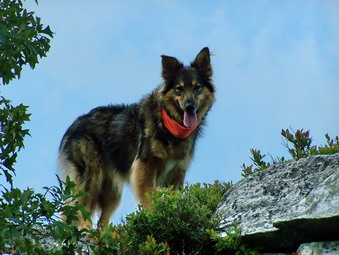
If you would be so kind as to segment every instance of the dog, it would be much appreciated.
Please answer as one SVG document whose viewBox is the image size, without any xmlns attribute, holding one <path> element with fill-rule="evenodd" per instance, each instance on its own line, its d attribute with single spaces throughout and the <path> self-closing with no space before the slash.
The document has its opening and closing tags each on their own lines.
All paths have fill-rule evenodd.
<svg viewBox="0 0 339 255">
<path fill-rule="evenodd" d="M 179 190 L 183 185 L 186 172 L 193 155 L 197 137 L 201 134 L 206 116 L 215 100 L 215 88 L 212 82 L 212 69 L 209 50 L 206 46 L 198 54 L 195 59 L 189 66 L 185 66 L 174 57 L 162 55 L 162 75 L 163 81 L 157 88 L 138 103 L 127 105 L 112 105 L 95 108 L 88 113 L 75 120 L 65 133 L 60 144 L 59 155 L 59 161 L 62 172 L 76 184 L 76 189 L 84 191 L 89 195 L 77 200 L 93 215 L 96 210 L 101 211 L 98 226 L 108 224 L 121 199 L 122 190 L 124 183 L 129 183 L 134 191 L 137 200 L 144 206 L 150 206 L 149 196 L 145 196 L 157 187 L 172 187 Z M 82 227 L 91 228 L 91 223 L 79 216 L 78 226 Z"/>
</svg>

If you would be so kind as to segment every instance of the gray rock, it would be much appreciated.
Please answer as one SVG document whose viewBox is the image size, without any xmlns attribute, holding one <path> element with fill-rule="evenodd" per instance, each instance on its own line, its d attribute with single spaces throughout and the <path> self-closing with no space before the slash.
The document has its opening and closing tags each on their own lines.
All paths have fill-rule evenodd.
<svg viewBox="0 0 339 255">
<path fill-rule="evenodd" d="M 315 242 L 303 244 L 299 247 L 298 251 L 298 255 L 338 255 L 339 253 L 339 241 L 335 241 L 333 242 Z"/>
<path fill-rule="evenodd" d="M 299 246 L 299 248 L 296 253 L 292 253 L 298 255 L 338 255 L 339 253 L 339 241 L 335 241 L 331 242 L 318 242 L 306 243 Z M 291 255 L 291 253 L 262 253 L 259 255 Z"/>
<path fill-rule="evenodd" d="M 289 252 L 296 251 L 301 243 L 317 241 L 339 240 L 339 154 L 311 156 L 297 161 L 275 164 L 240 181 L 225 194 L 216 212 L 223 220 L 220 227 L 226 231 L 231 231 L 234 221 L 242 229 L 243 239 L 246 243 L 262 246 L 265 252 Z"/>
</svg>

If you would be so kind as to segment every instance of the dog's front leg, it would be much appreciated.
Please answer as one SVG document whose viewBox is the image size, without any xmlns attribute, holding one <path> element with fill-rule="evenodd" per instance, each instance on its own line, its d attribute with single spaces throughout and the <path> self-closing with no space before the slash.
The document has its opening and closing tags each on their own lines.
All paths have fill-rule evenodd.
<svg viewBox="0 0 339 255">
<path fill-rule="evenodd" d="M 137 200 L 141 202 L 145 206 L 149 206 L 150 202 L 146 195 L 148 193 L 149 195 L 153 191 L 154 187 L 155 189 L 157 172 L 161 167 L 161 160 L 157 159 L 147 160 L 143 160 L 138 158 L 133 161 L 131 172 L 131 184 Z"/>
<path fill-rule="evenodd" d="M 169 187 L 172 186 L 175 190 L 180 189 L 182 188 L 184 184 L 184 180 L 186 172 L 186 169 L 184 170 L 178 167 L 179 168 L 174 169 L 170 175 L 169 175 L 167 180 L 166 183 L 165 187 Z"/>
</svg>

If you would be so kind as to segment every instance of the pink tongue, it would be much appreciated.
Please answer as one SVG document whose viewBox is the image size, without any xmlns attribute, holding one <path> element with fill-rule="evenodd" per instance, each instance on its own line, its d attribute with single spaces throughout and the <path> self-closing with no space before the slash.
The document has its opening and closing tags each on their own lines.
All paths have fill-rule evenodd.
<svg viewBox="0 0 339 255">
<path fill-rule="evenodd" d="M 198 121 L 197 118 L 197 114 L 195 113 L 190 113 L 184 112 L 183 124 L 188 128 L 191 128 L 197 125 Z"/>
</svg>

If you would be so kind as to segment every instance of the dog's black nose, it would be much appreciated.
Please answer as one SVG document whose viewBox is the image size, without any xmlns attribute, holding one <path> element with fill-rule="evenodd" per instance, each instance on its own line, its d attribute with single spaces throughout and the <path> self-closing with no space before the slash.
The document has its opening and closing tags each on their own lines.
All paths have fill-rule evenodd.
<svg viewBox="0 0 339 255">
<path fill-rule="evenodd" d="M 195 102 L 191 99 L 190 99 L 186 101 L 185 106 L 185 111 L 190 112 L 191 112 L 191 113 L 196 111 L 196 107 L 197 107 Z"/>
</svg>

